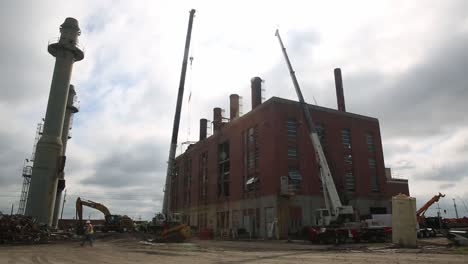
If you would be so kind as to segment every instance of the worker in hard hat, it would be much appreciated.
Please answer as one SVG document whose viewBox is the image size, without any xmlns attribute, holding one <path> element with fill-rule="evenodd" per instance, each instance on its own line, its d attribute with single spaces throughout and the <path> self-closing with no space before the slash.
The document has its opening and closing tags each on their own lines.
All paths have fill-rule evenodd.
<svg viewBox="0 0 468 264">
<path fill-rule="evenodd" d="M 87 220 L 86 223 L 85 231 L 84 235 L 85 235 L 84 239 L 81 244 L 81 246 L 84 246 L 85 243 L 88 242 L 92 248 L 93 244 L 93 237 L 94 231 L 93 226 L 90 221 L 91 220 Z"/>
</svg>

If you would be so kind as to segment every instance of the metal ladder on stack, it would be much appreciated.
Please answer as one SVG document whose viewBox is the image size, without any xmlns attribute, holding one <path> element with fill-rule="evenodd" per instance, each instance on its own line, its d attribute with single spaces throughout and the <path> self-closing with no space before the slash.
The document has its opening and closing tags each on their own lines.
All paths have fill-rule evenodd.
<svg viewBox="0 0 468 264">
<path fill-rule="evenodd" d="M 23 166 L 22 173 L 23 181 L 20 199 L 19 206 L 17 212 L 17 214 L 22 215 L 24 215 L 28 196 L 31 179 L 33 164 L 34 163 L 35 155 L 37 144 L 39 140 L 42 135 L 43 129 L 43 121 L 41 121 L 37 126 L 33 149 L 30 159 L 25 159 Z"/>
</svg>

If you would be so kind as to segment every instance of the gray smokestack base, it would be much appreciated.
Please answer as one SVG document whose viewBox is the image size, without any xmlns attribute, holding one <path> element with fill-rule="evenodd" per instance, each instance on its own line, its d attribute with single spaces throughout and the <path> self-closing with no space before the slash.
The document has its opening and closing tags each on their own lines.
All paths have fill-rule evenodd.
<svg viewBox="0 0 468 264">
<path fill-rule="evenodd" d="M 338 109 L 340 111 L 346 112 L 345 101 L 344 97 L 343 84 L 342 80 L 341 69 L 339 68 L 338 68 L 334 69 L 335 84 L 336 88 L 337 103 Z"/>
<path fill-rule="evenodd" d="M 253 77 L 251 80 L 251 88 L 252 106 L 252 110 L 254 109 L 262 103 L 261 98 L 262 98 L 261 93 L 262 82 L 263 80 L 259 77 Z"/>
</svg>

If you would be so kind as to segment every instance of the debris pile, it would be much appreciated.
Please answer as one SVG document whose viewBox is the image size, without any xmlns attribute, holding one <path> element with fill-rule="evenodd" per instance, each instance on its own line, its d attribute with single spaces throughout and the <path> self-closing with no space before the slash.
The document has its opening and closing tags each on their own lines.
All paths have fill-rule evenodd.
<svg viewBox="0 0 468 264">
<path fill-rule="evenodd" d="M 32 217 L 29 217 L 21 215 L 0 215 L 0 244 L 23 243 L 39 243 L 48 242 L 50 235 L 49 230 L 45 227 L 39 226 Z"/>
</svg>

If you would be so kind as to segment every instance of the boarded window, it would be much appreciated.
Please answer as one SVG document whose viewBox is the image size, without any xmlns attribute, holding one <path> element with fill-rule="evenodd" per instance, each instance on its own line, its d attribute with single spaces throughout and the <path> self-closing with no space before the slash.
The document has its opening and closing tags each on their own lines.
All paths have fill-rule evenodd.
<svg viewBox="0 0 468 264">
<path fill-rule="evenodd" d="M 228 141 L 218 145 L 218 172 L 219 170 L 218 179 L 218 196 L 228 196 L 230 195 L 229 191 L 230 173 L 230 146 Z"/>
</svg>

